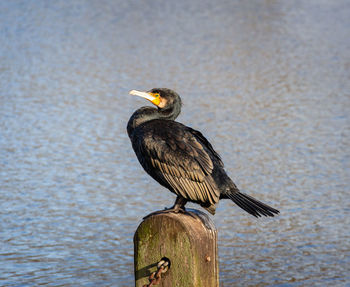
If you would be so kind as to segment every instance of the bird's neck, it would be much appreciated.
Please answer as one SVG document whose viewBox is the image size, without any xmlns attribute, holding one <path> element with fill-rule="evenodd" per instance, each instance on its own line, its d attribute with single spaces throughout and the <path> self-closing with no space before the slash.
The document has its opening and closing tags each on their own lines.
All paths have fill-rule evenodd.
<svg viewBox="0 0 350 287">
<path fill-rule="evenodd" d="M 159 109 L 147 106 L 148 107 L 142 107 L 134 112 L 132 116 L 130 118 L 127 126 L 127 130 L 130 138 L 131 134 L 132 135 L 134 130 L 140 125 L 146 122 L 157 119 L 170 120 L 175 120 L 180 113 L 180 108 L 163 109 Z"/>
</svg>

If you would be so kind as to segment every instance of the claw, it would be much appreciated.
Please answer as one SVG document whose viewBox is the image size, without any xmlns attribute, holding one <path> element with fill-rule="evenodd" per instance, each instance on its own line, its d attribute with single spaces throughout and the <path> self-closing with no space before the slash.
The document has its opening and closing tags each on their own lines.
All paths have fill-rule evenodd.
<svg viewBox="0 0 350 287">
<path fill-rule="evenodd" d="M 187 200 L 180 196 L 177 196 L 174 206 L 173 206 L 170 208 L 166 208 L 163 210 L 153 212 L 143 218 L 144 219 L 146 219 L 151 216 L 160 214 L 169 213 L 171 212 L 178 213 L 180 212 L 184 214 L 188 214 L 192 216 L 191 214 L 186 211 L 185 206 Z"/>
<path fill-rule="evenodd" d="M 186 214 L 187 212 L 184 208 L 180 208 L 176 207 L 177 208 L 171 207 L 173 208 L 166 208 L 163 210 L 156 211 L 151 213 L 144 217 L 143 218 L 144 220 L 150 217 L 151 216 L 162 214 L 170 213 L 172 212 L 177 213 L 181 213 Z"/>
</svg>

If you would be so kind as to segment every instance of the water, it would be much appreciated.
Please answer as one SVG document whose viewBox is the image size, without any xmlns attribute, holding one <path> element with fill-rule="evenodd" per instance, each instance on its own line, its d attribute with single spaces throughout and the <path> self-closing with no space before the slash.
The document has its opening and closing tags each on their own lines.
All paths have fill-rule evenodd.
<svg viewBox="0 0 350 287">
<path fill-rule="evenodd" d="M 228 172 L 241 189 L 281 210 L 281 215 L 272 219 L 254 219 L 228 201 L 222 201 L 213 219 L 219 231 L 220 286 L 350 286 L 350 272 L 350 158 L 349 154 L 350 124 L 349 70 L 350 66 L 350 5 L 348 1 L 147 1 L 0 1 L 0 286 L 133 286 L 133 235 L 144 214 L 173 204 L 174 196 L 152 181 L 142 170 L 133 153 L 125 128 L 131 113 L 146 101 L 127 95 L 130 89 L 144 90 L 160 86 L 176 89 L 183 98 L 184 106 L 179 121 L 202 131 L 222 156 Z"/>
</svg>

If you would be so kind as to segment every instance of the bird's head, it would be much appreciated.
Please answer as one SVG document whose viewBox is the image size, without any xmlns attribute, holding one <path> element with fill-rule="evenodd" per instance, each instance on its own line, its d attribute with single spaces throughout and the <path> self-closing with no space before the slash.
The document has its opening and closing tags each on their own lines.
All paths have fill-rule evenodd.
<svg viewBox="0 0 350 287">
<path fill-rule="evenodd" d="M 164 88 L 154 88 L 149 91 L 145 92 L 134 90 L 130 91 L 129 94 L 139 96 L 144 98 L 148 100 L 160 109 L 166 109 L 172 107 L 177 106 L 181 107 L 181 99 L 179 95 L 174 91 L 170 89 Z"/>
</svg>

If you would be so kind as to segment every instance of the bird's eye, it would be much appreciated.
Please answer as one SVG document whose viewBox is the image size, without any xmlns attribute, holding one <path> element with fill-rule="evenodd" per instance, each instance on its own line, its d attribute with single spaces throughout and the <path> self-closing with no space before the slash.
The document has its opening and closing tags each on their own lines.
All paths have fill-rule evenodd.
<svg viewBox="0 0 350 287">
<path fill-rule="evenodd" d="M 156 97 L 159 97 L 161 95 L 158 93 L 154 93 L 155 98 Z"/>
</svg>

